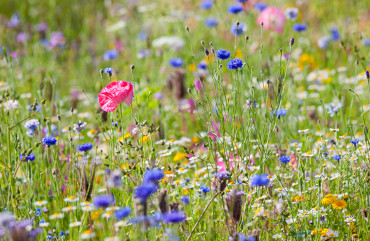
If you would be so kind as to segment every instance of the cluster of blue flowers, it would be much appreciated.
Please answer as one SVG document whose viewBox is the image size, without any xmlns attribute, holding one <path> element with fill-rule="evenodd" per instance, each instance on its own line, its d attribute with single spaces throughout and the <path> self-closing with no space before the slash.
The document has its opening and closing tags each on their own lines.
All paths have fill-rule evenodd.
<svg viewBox="0 0 370 241">
<path fill-rule="evenodd" d="M 86 152 L 92 149 L 93 146 L 92 143 L 84 143 L 86 144 L 78 145 L 77 148 L 79 152 Z"/>
<path fill-rule="evenodd" d="M 242 68 L 243 67 L 243 63 L 242 60 L 241 60 L 237 58 L 233 59 L 231 59 L 227 65 L 227 68 L 231 70 L 236 69 Z"/>
<path fill-rule="evenodd" d="M 264 186 L 268 186 L 270 182 L 270 181 L 267 174 L 259 174 L 261 175 L 256 174 L 256 175 L 252 177 L 251 186 L 253 187 Z"/>
<path fill-rule="evenodd" d="M 157 183 L 161 180 L 163 179 L 164 175 L 163 171 L 160 169 L 152 169 L 145 172 L 143 178 L 143 184 L 135 189 L 135 193 L 134 194 L 136 198 L 140 199 L 140 201 L 144 203 L 149 197 L 157 191 L 158 187 Z"/>
<path fill-rule="evenodd" d="M 283 116 L 285 116 L 287 112 L 286 110 L 282 109 L 279 109 L 271 111 L 271 115 L 278 117 Z"/>
<path fill-rule="evenodd" d="M 291 159 L 290 156 L 283 155 L 285 156 L 281 156 L 279 159 L 280 162 L 285 164 L 290 162 Z"/>
<path fill-rule="evenodd" d="M 28 121 L 27 121 L 24 126 L 24 127 L 28 129 L 28 131 L 26 133 L 28 136 L 33 137 L 34 135 L 35 130 L 39 127 L 40 123 L 37 119 L 32 119 Z"/>
<path fill-rule="evenodd" d="M 25 156 L 25 160 L 30 161 L 34 161 L 35 159 L 35 154 L 33 153 L 31 153 L 27 156 Z M 21 161 L 23 157 L 21 153 L 20 157 Z"/>
<path fill-rule="evenodd" d="M 56 138 L 51 136 L 52 137 L 48 136 L 50 137 L 45 137 L 42 139 L 42 143 L 48 146 L 49 147 L 56 144 L 57 142 Z"/>
<path fill-rule="evenodd" d="M 218 51 L 217 49 L 216 55 L 219 59 L 224 60 L 228 59 L 229 57 L 230 59 L 230 52 L 226 50 L 220 49 Z"/>
</svg>

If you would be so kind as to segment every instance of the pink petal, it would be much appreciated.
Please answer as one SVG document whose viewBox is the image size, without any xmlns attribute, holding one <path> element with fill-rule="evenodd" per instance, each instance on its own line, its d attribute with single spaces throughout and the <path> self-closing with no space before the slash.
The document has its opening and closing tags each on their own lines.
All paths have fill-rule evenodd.
<svg viewBox="0 0 370 241">
<path fill-rule="evenodd" d="M 133 87 L 131 83 L 124 81 L 117 81 L 109 84 L 101 90 L 100 94 L 99 95 L 99 103 L 103 111 L 110 112 L 114 111 L 120 103 L 124 102 L 125 104 L 129 106 L 132 102 L 133 98 Z"/>
</svg>

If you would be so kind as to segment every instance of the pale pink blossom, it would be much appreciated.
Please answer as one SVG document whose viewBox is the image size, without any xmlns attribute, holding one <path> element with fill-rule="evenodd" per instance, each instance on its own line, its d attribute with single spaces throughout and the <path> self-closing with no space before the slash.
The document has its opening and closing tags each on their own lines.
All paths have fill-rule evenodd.
<svg viewBox="0 0 370 241">
<path fill-rule="evenodd" d="M 279 33 L 280 34 L 282 34 L 284 25 L 285 25 L 285 18 L 284 14 L 279 8 L 275 7 L 267 7 L 267 8 L 263 10 L 260 14 L 257 19 L 257 24 L 261 24 L 263 21 L 263 29 L 265 29 L 275 31 Z"/>
</svg>

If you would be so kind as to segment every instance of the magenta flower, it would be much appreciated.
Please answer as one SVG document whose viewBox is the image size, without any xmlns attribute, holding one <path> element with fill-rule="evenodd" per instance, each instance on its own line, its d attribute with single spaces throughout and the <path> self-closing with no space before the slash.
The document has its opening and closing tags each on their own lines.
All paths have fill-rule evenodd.
<svg viewBox="0 0 370 241">
<path fill-rule="evenodd" d="M 112 82 L 102 89 L 98 97 L 99 97 L 99 103 L 101 107 L 102 110 L 107 112 L 111 112 L 115 110 L 119 104 L 123 102 L 128 106 L 132 103 L 133 99 L 133 85 L 129 82 L 123 81 L 119 80 L 121 81 Z"/>
</svg>

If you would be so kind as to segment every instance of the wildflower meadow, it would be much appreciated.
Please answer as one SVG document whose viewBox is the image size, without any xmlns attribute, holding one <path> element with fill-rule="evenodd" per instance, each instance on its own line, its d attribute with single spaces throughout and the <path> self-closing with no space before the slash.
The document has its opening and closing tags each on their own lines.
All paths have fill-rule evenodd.
<svg viewBox="0 0 370 241">
<path fill-rule="evenodd" d="M 370 96 L 370 0 L 182 0 L 178 1 L 156 0 L 0 0 L 0 240 L 21 241 L 81 240 L 104 241 L 128 240 L 153 241 L 225 240 L 232 241 L 307 240 L 370 240 L 370 142 L 369 138 Z"/>
</svg>

